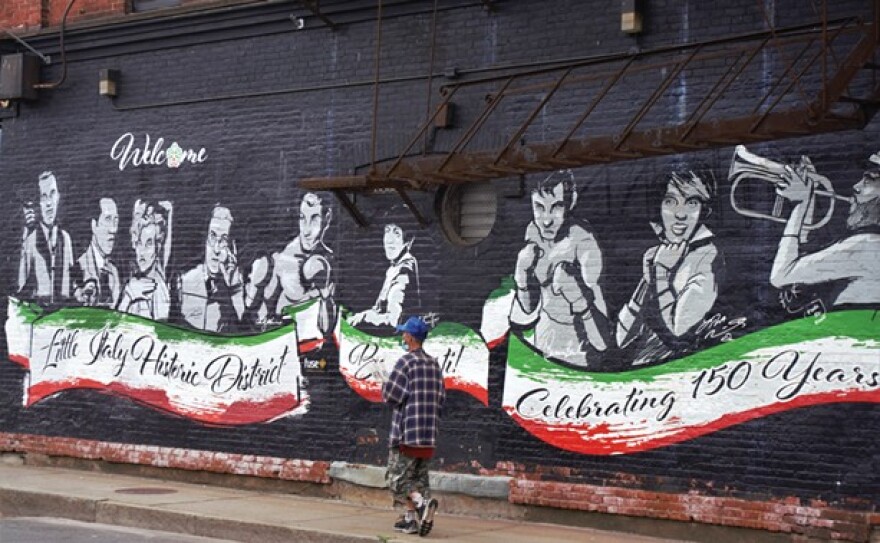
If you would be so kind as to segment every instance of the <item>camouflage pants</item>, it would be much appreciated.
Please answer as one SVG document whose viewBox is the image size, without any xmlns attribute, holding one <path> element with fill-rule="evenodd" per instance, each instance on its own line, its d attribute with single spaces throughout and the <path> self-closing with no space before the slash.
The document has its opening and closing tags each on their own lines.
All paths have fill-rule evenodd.
<svg viewBox="0 0 880 543">
<path fill-rule="evenodd" d="M 412 458 L 402 454 L 397 448 L 390 448 L 389 456 L 385 478 L 393 497 L 394 506 L 405 505 L 408 497 L 413 491 L 418 491 L 426 498 L 430 497 L 429 477 L 428 468 L 429 459 Z"/>
</svg>

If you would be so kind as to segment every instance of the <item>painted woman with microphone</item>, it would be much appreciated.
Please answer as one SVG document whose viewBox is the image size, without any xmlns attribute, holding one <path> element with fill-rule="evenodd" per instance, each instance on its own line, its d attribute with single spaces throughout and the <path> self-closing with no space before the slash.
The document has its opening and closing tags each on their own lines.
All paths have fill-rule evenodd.
<svg viewBox="0 0 880 543">
<path fill-rule="evenodd" d="M 714 242 L 714 235 L 704 223 L 711 210 L 712 192 L 704 179 L 692 171 L 672 173 L 669 177 L 660 210 L 661 224 L 651 223 L 661 242 L 646 251 L 643 258 L 643 276 L 628 303 L 620 310 L 616 335 L 620 348 L 631 347 L 636 354 L 633 365 L 641 365 L 663 361 L 687 351 L 693 340 L 692 334 L 712 308 L 717 298 L 719 277 L 723 260 Z"/>
</svg>

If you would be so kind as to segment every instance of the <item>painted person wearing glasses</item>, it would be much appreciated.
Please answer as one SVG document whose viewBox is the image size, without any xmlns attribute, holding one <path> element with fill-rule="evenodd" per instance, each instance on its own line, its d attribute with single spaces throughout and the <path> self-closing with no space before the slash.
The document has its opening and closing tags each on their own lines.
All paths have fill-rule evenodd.
<svg viewBox="0 0 880 543">
<path fill-rule="evenodd" d="M 830 306 L 880 304 L 880 220 L 880 152 L 869 157 L 871 165 L 854 186 L 851 206 L 846 220 L 848 235 L 826 247 L 811 253 L 802 254 L 801 234 L 820 174 L 811 167 L 795 170 L 789 169 L 776 192 L 792 203 L 793 208 L 780 241 L 771 272 L 770 283 L 777 288 L 783 288 L 796 284 L 829 284 L 832 288 L 829 298 Z"/>
<path fill-rule="evenodd" d="M 237 259 L 235 244 L 230 235 L 234 220 L 230 210 L 217 204 L 212 210 L 205 242 L 204 260 L 181 276 L 178 283 L 178 288 L 181 316 L 186 323 L 195 328 L 213 332 L 231 331 L 240 321 L 244 311 L 243 282 Z"/>
<path fill-rule="evenodd" d="M 138 200 L 134 205 L 130 231 L 132 248 L 135 254 L 133 270 L 122 292 L 117 308 L 120 311 L 156 320 L 167 320 L 170 312 L 170 292 L 166 282 L 165 273 L 170 256 L 171 246 L 172 203 L 165 201 L 156 204 Z"/>
<path fill-rule="evenodd" d="M 445 399 L 445 392 L 442 370 L 436 360 L 421 349 L 430 329 L 420 317 L 412 316 L 402 325 L 396 326 L 397 333 L 401 333 L 407 352 L 396 363 L 391 373 L 384 381 L 382 392 L 384 402 L 393 408 L 389 444 L 389 457 L 386 476 L 393 498 L 393 506 L 405 506 L 405 513 L 393 526 L 396 531 L 424 536 L 431 532 L 438 503 L 431 495 L 429 480 L 428 465 L 437 445 L 441 412 Z"/>
<path fill-rule="evenodd" d="M 660 209 L 661 224 L 651 223 L 661 243 L 648 249 L 643 256 L 643 275 L 630 300 L 620 311 L 617 327 L 617 340 L 620 347 L 632 347 L 636 352 L 633 366 L 663 361 L 686 352 L 693 343 L 692 333 L 710 311 L 717 299 L 719 276 L 724 262 L 714 242 L 714 235 L 704 223 L 711 210 L 712 191 L 704 178 L 691 171 L 670 174 Z"/>
</svg>

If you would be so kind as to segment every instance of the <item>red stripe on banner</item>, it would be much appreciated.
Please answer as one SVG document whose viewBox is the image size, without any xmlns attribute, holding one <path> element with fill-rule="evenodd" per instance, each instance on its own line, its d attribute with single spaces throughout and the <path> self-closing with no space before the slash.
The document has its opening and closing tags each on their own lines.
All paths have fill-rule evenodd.
<svg viewBox="0 0 880 543">
<path fill-rule="evenodd" d="M 490 340 L 486 343 L 487 347 L 490 351 L 494 349 L 503 343 L 507 337 L 507 335 L 505 334 L 499 338 L 491 340 Z"/>
<path fill-rule="evenodd" d="M 304 340 L 299 342 L 298 346 L 298 350 L 299 354 L 303 354 L 311 352 L 317 350 L 322 347 L 325 341 L 322 337 L 318 339 Z"/>
<path fill-rule="evenodd" d="M 29 357 L 22 355 L 10 354 L 8 358 L 10 361 L 19 365 L 26 369 L 30 369 L 29 366 Z"/>
<path fill-rule="evenodd" d="M 639 434 L 635 433 L 639 430 L 626 431 L 626 435 L 615 435 L 609 423 L 587 424 L 551 424 L 521 417 L 513 407 L 505 406 L 505 411 L 522 427 L 536 437 L 561 449 L 585 454 L 604 455 L 639 452 L 685 441 L 751 420 L 797 408 L 820 404 L 854 402 L 880 403 L 880 390 L 867 391 L 859 390 L 852 390 L 804 395 L 787 402 L 780 402 L 738 413 L 726 414 L 711 422 L 700 425 L 686 426 L 676 428 L 662 427 L 653 432 L 658 437 L 651 437 L 646 428 Z M 668 422 L 678 422 L 677 418 Z"/>
<path fill-rule="evenodd" d="M 343 369 L 340 370 L 349 387 L 359 395 L 370 402 L 379 403 L 383 402 L 382 395 L 382 383 L 376 380 L 371 380 L 358 378 Z"/>
<path fill-rule="evenodd" d="M 447 376 L 444 380 L 444 384 L 447 390 L 457 390 L 462 391 L 474 397 L 484 405 L 488 406 L 488 390 L 480 385 L 470 381 L 465 381 L 459 378 Z"/>
<path fill-rule="evenodd" d="M 382 386 L 380 382 L 375 380 L 361 379 L 356 378 L 348 372 L 341 370 L 342 375 L 352 390 L 365 399 L 375 403 L 380 403 L 383 401 L 382 396 Z M 460 378 L 448 376 L 444 378 L 444 385 L 447 390 L 457 390 L 462 391 L 472 396 L 482 403 L 488 406 L 488 390 L 478 384 L 472 382 L 461 380 Z"/>
<path fill-rule="evenodd" d="M 307 401 L 308 397 L 297 399 L 295 395 L 285 394 L 262 401 L 243 400 L 224 404 L 219 402 L 214 410 L 201 410 L 172 403 L 165 391 L 156 389 L 139 389 L 115 382 L 106 384 L 94 380 L 78 378 L 59 382 L 43 382 L 28 388 L 28 407 L 58 392 L 73 389 L 89 389 L 109 392 L 130 398 L 141 403 L 200 422 L 225 426 L 250 424 L 271 421 L 289 413 Z"/>
</svg>

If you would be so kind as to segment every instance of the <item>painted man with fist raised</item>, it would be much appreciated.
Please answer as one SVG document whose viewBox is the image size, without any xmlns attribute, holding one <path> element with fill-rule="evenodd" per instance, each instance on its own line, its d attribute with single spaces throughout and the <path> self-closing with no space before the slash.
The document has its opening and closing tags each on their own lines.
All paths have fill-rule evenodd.
<svg viewBox="0 0 880 543">
<path fill-rule="evenodd" d="M 264 280 L 255 276 L 255 270 L 269 276 L 262 293 L 269 315 L 281 317 L 286 307 L 301 304 L 310 300 L 318 300 L 316 330 L 311 332 L 298 326 L 299 339 L 320 339 L 308 337 L 310 333 L 325 335 L 332 332 L 336 318 L 336 307 L 333 297 L 335 286 L 332 267 L 333 255 L 332 250 L 324 244 L 323 239 L 331 220 L 332 211 L 321 197 L 313 193 L 306 193 L 301 201 L 298 218 L 299 234 L 280 251 L 270 256 L 271 265 L 265 266 L 260 263 L 254 267 L 251 280 L 258 283 Z"/>
<path fill-rule="evenodd" d="M 544 354 L 579 367 L 596 367 L 600 354 L 608 348 L 609 338 L 606 303 L 599 282 L 603 266 L 601 250 L 587 223 L 574 220 L 570 215 L 577 201 L 573 172 L 567 170 L 554 172 L 542 181 L 531 194 L 533 217 L 526 230 L 525 239 L 526 244 L 519 252 L 514 276 L 516 295 L 511 314 L 511 323 L 519 325 L 534 325 L 534 346 Z"/>
</svg>

